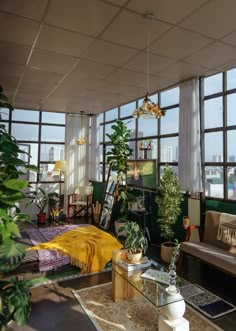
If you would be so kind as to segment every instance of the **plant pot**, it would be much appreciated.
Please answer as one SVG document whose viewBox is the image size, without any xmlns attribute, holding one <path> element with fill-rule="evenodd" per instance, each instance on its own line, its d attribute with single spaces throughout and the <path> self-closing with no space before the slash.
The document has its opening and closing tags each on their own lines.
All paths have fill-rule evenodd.
<svg viewBox="0 0 236 331">
<path fill-rule="evenodd" d="M 37 214 L 37 223 L 41 225 L 45 225 L 46 223 L 46 213 L 41 213 L 43 214 Z"/>
<path fill-rule="evenodd" d="M 127 251 L 126 256 L 128 260 L 132 263 L 135 263 L 140 261 L 142 257 L 142 251 L 134 254 L 135 253 L 131 253 Z"/>
<path fill-rule="evenodd" d="M 129 222 L 127 221 L 123 221 L 115 220 L 115 231 L 117 235 L 117 237 L 121 236 L 126 237 L 126 231 L 124 231 L 118 232 L 119 228 L 120 228 Z"/>
<path fill-rule="evenodd" d="M 174 249 L 176 245 L 175 243 L 171 242 L 165 242 L 161 244 L 161 258 L 164 262 L 169 263 L 171 262 L 171 257 L 173 253 Z"/>
</svg>

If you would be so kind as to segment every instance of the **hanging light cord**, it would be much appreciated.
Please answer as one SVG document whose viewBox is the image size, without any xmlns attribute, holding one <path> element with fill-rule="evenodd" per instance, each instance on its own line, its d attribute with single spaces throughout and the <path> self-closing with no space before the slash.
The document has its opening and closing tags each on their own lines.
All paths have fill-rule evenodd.
<svg viewBox="0 0 236 331">
<path fill-rule="evenodd" d="M 149 44 L 150 34 L 148 29 L 148 36 L 147 41 L 148 39 L 147 44 L 147 93 L 149 93 L 149 65 L 150 59 L 149 48 Z"/>
</svg>

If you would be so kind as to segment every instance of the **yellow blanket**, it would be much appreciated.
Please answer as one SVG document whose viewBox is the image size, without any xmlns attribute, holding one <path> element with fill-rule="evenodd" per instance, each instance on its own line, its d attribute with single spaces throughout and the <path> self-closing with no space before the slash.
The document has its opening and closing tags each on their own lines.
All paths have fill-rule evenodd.
<svg viewBox="0 0 236 331">
<path fill-rule="evenodd" d="M 41 249 L 54 250 L 58 251 L 60 255 L 68 255 L 71 259 L 71 263 L 81 268 L 81 272 L 85 273 L 92 272 L 96 272 L 100 271 L 105 268 L 106 263 L 110 261 L 112 257 L 112 250 L 121 250 L 122 245 L 116 238 L 109 234 L 93 226 L 85 226 L 83 227 L 79 227 L 75 229 L 58 236 L 51 240 L 45 243 L 35 246 L 29 248 L 26 250 L 39 250 Z"/>
</svg>

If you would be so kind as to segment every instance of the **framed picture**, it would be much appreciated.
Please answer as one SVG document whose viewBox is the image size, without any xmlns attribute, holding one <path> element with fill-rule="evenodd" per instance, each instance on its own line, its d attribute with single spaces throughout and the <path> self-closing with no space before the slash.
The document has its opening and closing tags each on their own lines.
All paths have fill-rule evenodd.
<svg viewBox="0 0 236 331">
<path fill-rule="evenodd" d="M 100 224 L 99 224 L 101 228 L 106 229 L 104 230 L 108 230 L 110 225 L 111 217 L 111 209 L 104 207 L 101 214 Z"/>
</svg>

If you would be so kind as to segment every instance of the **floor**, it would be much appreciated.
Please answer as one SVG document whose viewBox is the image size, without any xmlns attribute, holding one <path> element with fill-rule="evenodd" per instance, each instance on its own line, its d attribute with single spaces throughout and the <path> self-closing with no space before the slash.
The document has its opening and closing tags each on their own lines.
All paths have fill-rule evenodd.
<svg viewBox="0 0 236 331">
<path fill-rule="evenodd" d="M 94 327 L 72 294 L 72 290 L 83 288 L 111 281 L 111 271 L 99 274 L 93 275 L 43 286 L 32 289 L 32 311 L 29 320 L 25 326 L 19 327 L 14 323 L 6 330 L 10 331 L 63 331 L 68 330 L 95 331 Z M 211 268 L 204 264 L 190 258 L 185 258 L 181 275 L 182 276 L 193 283 L 197 283 L 228 301 L 236 305 L 236 286 L 235 279 L 228 276 L 221 272 Z M 214 321 L 216 324 L 226 331 L 236 331 L 236 313 L 231 313 Z M 149 244 L 148 256 L 156 260 L 159 258 L 159 245 Z"/>
</svg>

